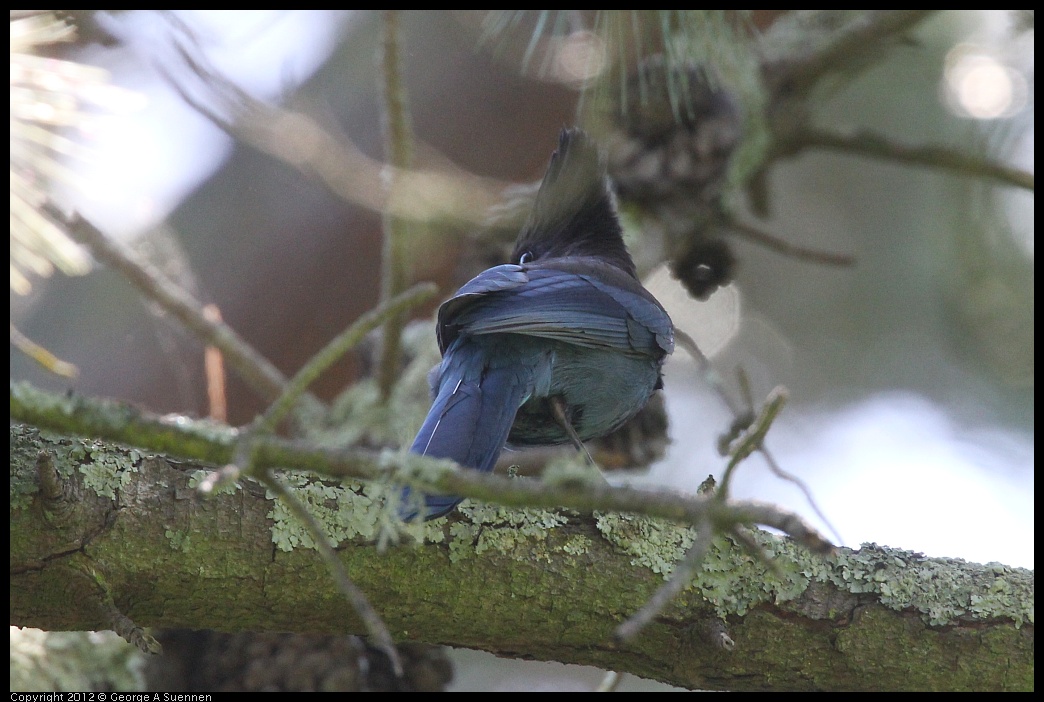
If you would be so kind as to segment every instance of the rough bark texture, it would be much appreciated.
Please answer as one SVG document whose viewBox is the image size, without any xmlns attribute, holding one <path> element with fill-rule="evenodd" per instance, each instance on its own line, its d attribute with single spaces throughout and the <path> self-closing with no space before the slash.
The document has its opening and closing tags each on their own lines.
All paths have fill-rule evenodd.
<svg viewBox="0 0 1044 702">
<path fill-rule="evenodd" d="M 630 644 L 613 645 L 613 629 L 642 605 L 692 542 L 691 529 L 642 517 L 466 508 L 457 517 L 425 526 L 425 544 L 395 546 L 380 554 L 374 544 L 380 510 L 370 487 L 297 479 L 295 489 L 329 529 L 355 582 L 362 587 L 397 638 L 486 649 L 502 655 L 591 664 L 688 687 L 741 690 L 904 689 L 1033 689 L 1033 573 L 998 565 L 983 566 L 870 546 L 823 560 L 767 533 L 755 536 L 780 567 L 779 577 L 725 541 L 713 545 L 695 583 Z M 205 468 L 83 439 L 43 435 L 28 426 L 11 427 L 11 624 L 52 629 L 106 629 L 118 612 L 144 627 L 360 634 L 363 629 L 300 528 L 264 490 L 249 481 L 204 501 L 193 488 Z"/>
</svg>

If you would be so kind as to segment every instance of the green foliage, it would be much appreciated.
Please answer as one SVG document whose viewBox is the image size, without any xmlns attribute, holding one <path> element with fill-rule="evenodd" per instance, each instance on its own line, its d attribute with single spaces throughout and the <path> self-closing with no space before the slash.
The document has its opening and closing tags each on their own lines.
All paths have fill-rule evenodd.
<svg viewBox="0 0 1044 702">
<path fill-rule="evenodd" d="M 15 692 L 45 692 L 131 691 L 144 689 L 144 681 L 141 670 L 144 659 L 138 650 L 113 632 L 47 632 L 36 629 L 19 629 L 12 626 L 10 641 L 10 691 Z"/>
</svg>

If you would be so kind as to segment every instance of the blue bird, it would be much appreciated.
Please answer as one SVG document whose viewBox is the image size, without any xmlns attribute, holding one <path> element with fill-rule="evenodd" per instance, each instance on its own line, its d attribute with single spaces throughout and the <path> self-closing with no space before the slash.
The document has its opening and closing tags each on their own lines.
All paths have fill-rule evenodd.
<svg viewBox="0 0 1044 702">
<path fill-rule="evenodd" d="M 410 450 L 415 454 L 452 459 L 466 468 L 491 472 L 503 448 L 575 443 L 609 434 L 635 415 L 662 384 L 660 369 L 673 348 L 673 324 L 661 304 L 641 285 L 626 247 L 597 147 L 581 129 L 564 129 L 535 199 L 533 209 L 518 237 L 510 263 L 488 269 L 464 285 L 438 309 L 437 336 L 443 362 L 431 372 L 433 404 Z M 457 496 L 423 495 L 423 504 L 405 488 L 401 496 L 401 517 L 432 519 L 448 514 L 463 499 Z"/>
</svg>

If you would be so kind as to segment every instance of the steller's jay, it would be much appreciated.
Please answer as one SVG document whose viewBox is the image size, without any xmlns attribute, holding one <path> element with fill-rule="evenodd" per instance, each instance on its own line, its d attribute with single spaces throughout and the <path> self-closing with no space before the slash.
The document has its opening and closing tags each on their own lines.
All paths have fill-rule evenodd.
<svg viewBox="0 0 1044 702">
<path fill-rule="evenodd" d="M 582 130 L 563 129 L 529 216 L 518 237 L 510 263 L 487 269 L 462 287 L 438 309 L 437 337 L 443 360 L 431 373 L 433 404 L 411 448 L 412 453 L 453 460 L 466 468 L 491 472 L 505 443 L 516 447 L 581 442 L 610 433 L 636 414 L 662 384 L 661 367 L 673 348 L 673 324 L 662 306 L 641 284 L 625 245 L 598 149 Z M 451 511 L 463 499 L 455 496 L 423 495 L 424 506 L 404 488 L 400 508 L 403 519 L 440 517 Z"/>
</svg>

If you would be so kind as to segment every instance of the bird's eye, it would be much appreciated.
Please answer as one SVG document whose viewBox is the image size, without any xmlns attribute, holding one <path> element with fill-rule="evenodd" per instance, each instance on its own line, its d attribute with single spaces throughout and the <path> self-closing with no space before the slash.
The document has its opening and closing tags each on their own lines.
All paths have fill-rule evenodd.
<svg viewBox="0 0 1044 702">
<path fill-rule="evenodd" d="M 533 256 L 531 252 L 527 251 L 522 254 L 519 258 L 519 265 L 523 265 L 532 260 Z"/>
</svg>

